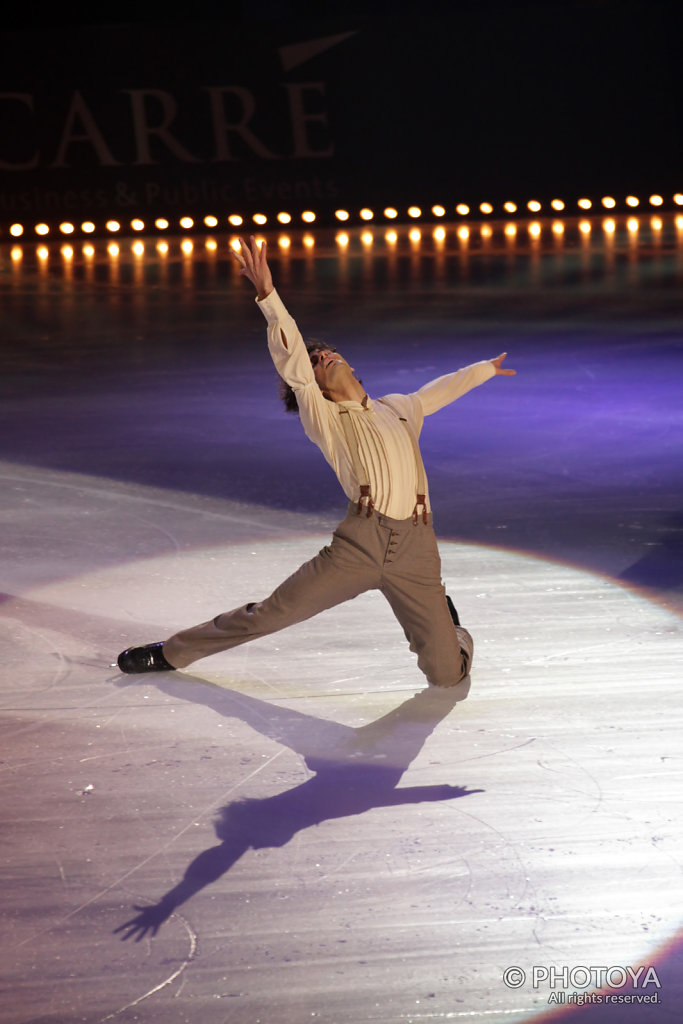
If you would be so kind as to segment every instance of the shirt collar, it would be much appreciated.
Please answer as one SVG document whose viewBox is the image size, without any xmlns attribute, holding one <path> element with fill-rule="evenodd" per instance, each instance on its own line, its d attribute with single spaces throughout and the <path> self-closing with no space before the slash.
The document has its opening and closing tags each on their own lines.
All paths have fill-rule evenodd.
<svg viewBox="0 0 683 1024">
<path fill-rule="evenodd" d="M 374 404 L 372 399 L 366 393 L 361 402 L 353 400 L 349 401 L 343 401 L 336 404 L 340 405 L 350 410 L 367 411 L 374 411 Z"/>
</svg>

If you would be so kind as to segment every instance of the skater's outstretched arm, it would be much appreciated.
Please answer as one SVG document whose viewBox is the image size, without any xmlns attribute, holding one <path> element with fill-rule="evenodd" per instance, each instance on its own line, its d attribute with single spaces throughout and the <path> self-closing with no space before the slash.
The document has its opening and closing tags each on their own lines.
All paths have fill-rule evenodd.
<svg viewBox="0 0 683 1024">
<path fill-rule="evenodd" d="M 495 376 L 515 376 L 516 370 L 503 368 L 502 364 L 506 357 L 506 352 L 495 358 L 479 362 L 438 378 L 421 387 L 412 397 L 418 397 L 423 415 L 429 415 L 452 403 L 474 388 Z"/>
</svg>

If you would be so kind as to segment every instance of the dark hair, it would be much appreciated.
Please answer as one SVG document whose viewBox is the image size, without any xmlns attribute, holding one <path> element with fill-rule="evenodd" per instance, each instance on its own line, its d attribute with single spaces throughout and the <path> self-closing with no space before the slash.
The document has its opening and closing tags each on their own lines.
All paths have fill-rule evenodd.
<svg viewBox="0 0 683 1024">
<path fill-rule="evenodd" d="M 280 377 L 279 386 L 280 396 L 287 412 L 298 413 L 298 405 L 295 394 L 291 386 L 284 380 Z M 325 351 L 337 352 L 335 347 L 327 345 L 324 341 L 317 339 L 312 339 L 306 346 L 309 356 L 316 352 Z"/>
</svg>

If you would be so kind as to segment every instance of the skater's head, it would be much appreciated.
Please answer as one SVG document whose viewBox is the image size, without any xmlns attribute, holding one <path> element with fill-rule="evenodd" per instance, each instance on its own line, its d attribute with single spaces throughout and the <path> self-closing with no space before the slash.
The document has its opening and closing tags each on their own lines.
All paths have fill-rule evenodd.
<svg viewBox="0 0 683 1024">
<path fill-rule="evenodd" d="M 357 385 L 363 383 L 354 377 L 354 369 L 334 348 L 321 341 L 315 340 L 306 345 L 316 381 L 324 396 L 330 400 L 336 400 L 332 396 L 348 390 L 349 385 L 353 383 Z M 298 406 L 293 389 L 282 379 L 281 384 L 281 396 L 287 412 L 298 412 Z"/>
<path fill-rule="evenodd" d="M 325 398 L 335 400 L 333 396 L 346 391 L 351 381 L 358 383 L 354 375 L 354 369 L 336 349 L 331 347 L 315 348 L 309 355 L 316 381 Z"/>
</svg>

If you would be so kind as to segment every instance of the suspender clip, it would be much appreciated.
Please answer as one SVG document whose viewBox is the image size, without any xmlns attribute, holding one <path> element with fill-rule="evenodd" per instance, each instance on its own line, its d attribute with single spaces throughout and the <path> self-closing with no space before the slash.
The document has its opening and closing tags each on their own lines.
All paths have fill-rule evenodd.
<svg viewBox="0 0 683 1024">
<path fill-rule="evenodd" d="M 425 494 L 417 494 L 417 501 L 413 511 L 413 518 L 412 516 L 413 525 L 417 526 L 418 520 L 418 510 L 421 505 L 422 507 L 422 520 L 424 524 L 427 524 L 427 515 L 426 498 Z"/>
<path fill-rule="evenodd" d="M 374 503 L 370 493 L 370 487 L 368 483 L 360 486 L 360 496 L 357 505 L 356 515 L 360 516 L 363 508 L 363 501 L 367 498 L 366 509 L 366 517 L 368 518 L 372 516 L 374 508 Z"/>
</svg>

